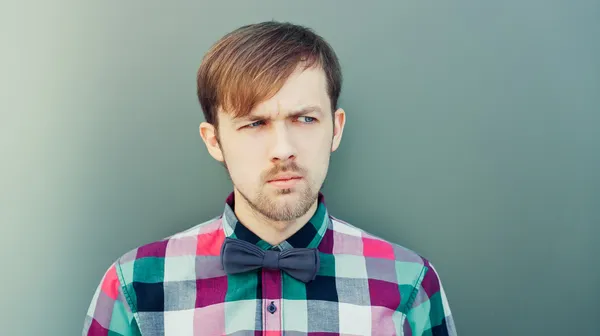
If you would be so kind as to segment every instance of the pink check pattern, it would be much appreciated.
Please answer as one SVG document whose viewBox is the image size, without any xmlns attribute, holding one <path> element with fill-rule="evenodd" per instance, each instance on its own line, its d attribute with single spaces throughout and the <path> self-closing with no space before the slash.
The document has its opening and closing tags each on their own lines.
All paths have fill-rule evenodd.
<svg viewBox="0 0 600 336">
<path fill-rule="evenodd" d="M 438 273 L 430 262 L 413 251 L 375 236 L 328 214 L 321 194 L 319 209 L 308 225 L 277 248 L 314 247 L 319 251 L 321 263 L 316 279 L 305 284 L 280 271 L 267 269 L 232 275 L 225 273 L 220 262 L 220 248 L 226 236 L 251 241 L 266 249 L 273 248 L 252 234 L 234 217 L 232 196 L 228 200 L 223 215 L 159 241 L 141 246 L 125 254 L 113 263 L 104 274 L 94 294 L 85 319 L 83 336 L 152 335 L 182 336 L 195 335 L 276 335 L 299 336 L 352 335 L 456 335 L 453 319 Z"/>
</svg>

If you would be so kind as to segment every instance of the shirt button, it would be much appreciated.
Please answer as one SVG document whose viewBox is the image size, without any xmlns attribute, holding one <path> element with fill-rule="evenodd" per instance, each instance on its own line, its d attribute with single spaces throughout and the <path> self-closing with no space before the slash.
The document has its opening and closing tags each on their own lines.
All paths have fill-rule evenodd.
<svg viewBox="0 0 600 336">
<path fill-rule="evenodd" d="M 272 314 L 274 314 L 275 313 L 277 309 L 273 301 L 272 301 L 267 308 L 268 311 Z"/>
</svg>

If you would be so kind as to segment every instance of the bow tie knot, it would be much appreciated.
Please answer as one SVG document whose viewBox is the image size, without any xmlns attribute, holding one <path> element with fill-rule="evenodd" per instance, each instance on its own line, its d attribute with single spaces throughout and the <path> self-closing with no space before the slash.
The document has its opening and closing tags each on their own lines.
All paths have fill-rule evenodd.
<svg viewBox="0 0 600 336">
<path fill-rule="evenodd" d="M 279 269 L 279 262 L 280 254 L 282 254 L 278 251 L 269 250 L 265 251 L 264 250 L 264 255 L 262 265 L 264 268 L 271 269 Z"/>
<path fill-rule="evenodd" d="M 245 272 L 261 268 L 272 269 L 278 269 L 284 271 L 296 279 L 305 283 L 315 279 L 320 263 L 318 249 L 300 248 L 294 248 L 280 252 L 271 250 L 263 250 L 254 244 L 241 240 L 227 237 L 224 242 L 221 249 L 221 262 L 225 271 L 229 274 L 233 274 Z"/>
</svg>

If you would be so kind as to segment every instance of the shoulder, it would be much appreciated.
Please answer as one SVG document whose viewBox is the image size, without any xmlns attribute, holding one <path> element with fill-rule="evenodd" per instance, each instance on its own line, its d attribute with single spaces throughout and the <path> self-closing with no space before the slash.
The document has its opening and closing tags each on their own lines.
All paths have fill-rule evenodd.
<svg viewBox="0 0 600 336">
<path fill-rule="evenodd" d="M 130 250 L 119 257 L 113 264 L 122 286 L 130 286 L 133 282 L 154 283 L 164 282 L 166 259 L 170 260 L 169 264 L 182 263 L 188 263 L 192 266 L 196 256 L 203 253 L 207 250 L 217 250 L 218 241 L 222 241 L 224 235 L 222 229 L 221 216 L 218 216 L 185 230 L 155 241 L 147 243 Z"/>
<path fill-rule="evenodd" d="M 417 252 L 401 245 L 379 237 L 343 220 L 330 215 L 332 224 L 331 229 L 333 232 L 333 250 L 334 254 L 360 253 L 365 259 L 369 273 L 376 277 L 383 273 L 394 273 L 396 281 L 401 285 L 408 285 L 415 288 L 426 287 L 434 291 L 437 286 L 439 289 L 439 277 L 431 261 Z"/>
</svg>

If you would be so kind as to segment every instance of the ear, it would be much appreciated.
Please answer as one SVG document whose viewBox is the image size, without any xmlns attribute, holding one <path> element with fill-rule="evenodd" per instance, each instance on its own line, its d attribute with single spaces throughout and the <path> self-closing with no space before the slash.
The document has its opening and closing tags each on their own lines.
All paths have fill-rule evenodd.
<svg viewBox="0 0 600 336">
<path fill-rule="evenodd" d="M 206 122 L 201 122 L 199 129 L 200 135 L 204 142 L 210 155 L 216 160 L 223 163 L 223 154 L 217 137 L 218 137 L 217 131 L 213 125 Z"/>
<path fill-rule="evenodd" d="M 345 111 L 340 108 L 334 113 L 333 119 L 334 131 L 331 151 L 334 152 L 339 146 L 341 141 L 344 128 L 346 119 L 345 116 Z"/>
</svg>

